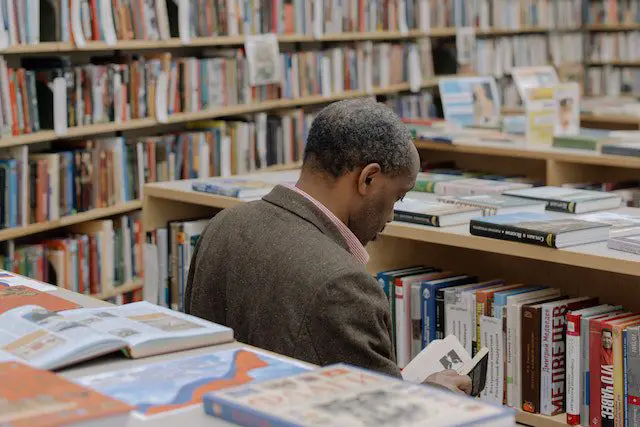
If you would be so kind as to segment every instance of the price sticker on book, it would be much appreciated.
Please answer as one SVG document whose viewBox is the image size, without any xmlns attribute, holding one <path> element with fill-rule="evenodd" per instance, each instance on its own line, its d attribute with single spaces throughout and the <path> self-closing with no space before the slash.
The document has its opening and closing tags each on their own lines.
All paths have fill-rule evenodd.
<svg viewBox="0 0 640 427">
<path fill-rule="evenodd" d="M 249 71 L 249 82 L 251 86 L 256 86 L 276 83 L 280 83 L 280 56 L 278 40 L 274 33 L 259 35 L 247 35 L 245 41 L 245 50 L 247 58 Z"/>
<path fill-rule="evenodd" d="M 66 136 L 68 128 L 67 104 L 67 90 L 66 79 L 63 77 L 56 77 L 53 81 L 50 87 L 53 93 L 53 102 L 54 124 L 54 131 L 57 136 Z"/>
</svg>

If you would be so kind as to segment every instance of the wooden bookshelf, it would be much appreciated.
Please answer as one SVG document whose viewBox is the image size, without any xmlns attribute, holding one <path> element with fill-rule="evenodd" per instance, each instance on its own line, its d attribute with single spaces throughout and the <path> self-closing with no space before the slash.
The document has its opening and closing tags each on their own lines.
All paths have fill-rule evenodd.
<svg viewBox="0 0 640 427">
<path fill-rule="evenodd" d="M 366 246 L 371 258 L 367 269 L 372 273 L 383 270 L 419 264 L 436 265 L 443 269 L 474 274 L 485 280 L 498 277 L 511 282 L 539 283 L 557 287 L 569 294 L 599 296 L 604 303 L 624 303 L 630 309 L 640 309 L 640 295 L 637 286 L 640 275 L 640 256 L 608 249 L 605 242 L 560 249 L 556 249 L 479 237 L 470 235 L 467 225 L 443 228 L 430 227 L 397 222 L 393 222 L 388 225 L 379 239 Z M 191 189 L 192 180 L 165 183 L 146 184 L 143 205 L 143 224 L 146 230 L 163 227 L 171 220 L 211 216 L 219 210 L 231 207 L 244 202 L 237 199 L 196 192 Z M 567 426 L 565 414 L 552 417 L 526 413 L 518 410 L 516 417 L 518 423 L 538 427 L 563 427 Z M 624 212 L 640 215 L 640 209 L 620 208 Z M 267 173 L 262 178 L 269 180 Z"/>
<path fill-rule="evenodd" d="M 227 106 L 189 113 L 178 113 L 170 115 L 166 123 L 159 122 L 154 118 L 135 119 L 119 123 L 103 123 L 77 127 L 70 127 L 64 135 L 58 135 L 52 130 L 46 130 L 31 134 L 0 138 L 0 149 L 65 139 L 88 137 L 126 131 L 149 129 L 159 130 L 173 124 L 182 124 L 193 121 L 218 118 L 306 106 L 323 104 L 351 98 L 380 95 L 388 95 L 411 90 L 408 82 L 389 86 L 372 88 L 371 92 L 359 91 L 346 91 L 340 94 L 328 96 L 317 95 L 297 98 L 298 99 L 280 99 L 241 105 Z M 426 88 L 437 86 L 439 79 L 451 76 L 441 76 L 423 80 L 421 87 Z"/>
<path fill-rule="evenodd" d="M 585 27 L 591 31 L 598 31 L 602 32 L 613 31 L 625 31 L 640 30 L 640 23 L 634 23 L 630 24 L 590 24 Z"/>
<path fill-rule="evenodd" d="M 591 61 L 586 64 L 592 66 L 605 66 L 609 65 L 619 67 L 640 67 L 640 61 L 634 61 L 614 60 L 608 61 Z"/>
<path fill-rule="evenodd" d="M 4 229 L 0 230 L 0 242 L 8 240 L 17 239 L 52 230 L 90 221 L 130 212 L 141 208 L 142 202 L 138 200 L 128 202 L 119 204 L 109 207 L 93 209 L 88 211 L 69 216 L 65 216 L 55 220 L 27 225 L 28 226 Z"/>
<path fill-rule="evenodd" d="M 91 297 L 101 300 L 106 300 L 113 297 L 137 290 L 142 289 L 144 284 L 142 279 L 136 278 L 130 282 L 115 286 L 114 286 L 112 290 L 102 292 L 98 294 L 91 295 Z"/>
</svg>

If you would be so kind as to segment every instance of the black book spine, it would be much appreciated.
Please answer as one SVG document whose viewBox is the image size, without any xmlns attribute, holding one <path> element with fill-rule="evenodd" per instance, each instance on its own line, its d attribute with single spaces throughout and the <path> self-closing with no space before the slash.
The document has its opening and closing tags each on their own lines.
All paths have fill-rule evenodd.
<svg viewBox="0 0 640 427">
<path fill-rule="evenodd" d="M 541 246 L 556 248 L 556 235 L 552 233 L 548 233 L 543 231 L 527 230 L 517 227 L 504 224 L 497 224 L 484 222 L 476 220 L 470 220 L 470 233 L 473 235 L 530 244 Z"/>
<path fill-rule="evenodd" d="M 415 214 L 408 212 L 402 212 L 394 211 L 394 220 L 401 221 L 423 225 L 439 227 L 440 225 L 439 216 L 435 215 L 421 214 Z"/>
<path fill-rule="evenodd" d="M 576 205 L 574 202 L 570 202 L 555 200 L 548 200 L 546 210 L 567 213 L 575 213 L 575 209 Z"/>
<path fill-rule="evenodd" d="M 444 289 L 439 289 L 436 293 L 436 339 L 444 339 L 445 317 L 445 310 Z"/>
</svg>

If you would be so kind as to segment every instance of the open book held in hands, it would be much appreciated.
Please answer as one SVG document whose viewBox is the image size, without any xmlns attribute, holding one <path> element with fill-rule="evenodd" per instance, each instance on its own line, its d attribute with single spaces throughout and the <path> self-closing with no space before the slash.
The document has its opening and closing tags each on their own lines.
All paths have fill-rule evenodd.
<svg viewBox="0 0 640 427">
<path fill-rule="evenodd" d="M 121 306 L 85 309 L 78 309 L 53 312 L 36 305 L 28 305 L 12 309 L 0 315 L 0 361 L 19 361 L 41 369 L 56 369 L 120 350 L 133 359 L 233 341 L 233 331 L 229 328 L 192 316 L 177 312 L 145 302 L 139 302 Z"/>
<path fill-rule="evenodd" d="M 402 370 L 402 376 L 404 380 L 416 383 L 423 383 L 432 374 L 445 370 L 454 370 L 462 375 L 468 375 L 472 381 L 472 396 L 479 396 L 486 384 L 488 361 L 488 351 L 486 347 L 481 348 L 473 358 L 467 352 L 454 335 L 449 335 L 445 338 L 433 341 L 425 348 Z"/>
</svg>

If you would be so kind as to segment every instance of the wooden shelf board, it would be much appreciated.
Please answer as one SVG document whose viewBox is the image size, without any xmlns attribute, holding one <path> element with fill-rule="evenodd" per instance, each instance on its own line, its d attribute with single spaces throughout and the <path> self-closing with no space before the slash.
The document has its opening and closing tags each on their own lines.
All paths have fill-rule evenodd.
<svg viewBox="0 0 640 427">
<path fill-rule="evenodd" d="M 451 144 L 428 141 L 415 141 L 416 147 L 420 149 L 439 151 L 477 154 L 530 159 L 551 160 L 570 163 L 597 165 L 631 168 L 640 168 L 640 158 L 629 156 L 622 156 L 606 155 L 585 150 L 555 149 L 551 148 L 545 149 L 537 149 L 522 147 L 486 145 L 481 145 Z"/>
<path fill-rule="evenodd" d="M 609 65 L 619 67 L 640 67 L 640 60 L 635 61 L 613 60 L 608 61 L 591 61 L 586 64 L 592 66 L 605 66 Z"/>
<path fill-rule="evenodd" d="M 292 99 L 280 99 L 256 103 L 222 107 L 196 112 L 178 113 L 169 116 L 167 124 L 173 124 L 201 120 L 280 109 L 293 108 L 302 106 L 327 103 L 355 97 L 390 94 L 410 90 L 409 83 L 401 83 L 382 88 L 378 87 L 372 89 L 371 94 L 364 91 L 346 91 L 340 94 L 328 96 L 316 95 Z M 27 135 L 15 136 L 0 138 L 0 149 L 63 139 L 85 137 L 131 130 L 147 129 L 165 125 L 154 118 L 132 119 L 121 123 L 110 123 L 98 124 L 68 128 L 66 135 L 57 135 L 53 130 L 47 130 Z M 436 86 L 440 77 L 448 77 L 447 75 L 426 79 L 420 87 L 425 88 Z"/>
<path fill-rule="evenodd" d="M 538 427 L 567 427 L 568 425 L 566 421 L 566 414 L 561 414 L 553 417 L 538 414 L 534 414 L 528 413 L 520 410 L 516 412 L 516 421 L 521 424 L 533 426 Z"/>
<path fill-rule="evenodd" d="M 104 208 L 99 208 L 69 216 L 62 217 L 56 220 L 39 223 L 31 224 L 24 227 L 19 227 L 0 230 L 0 241 L 4 241 L 14 239 L 25 237 L 35 234 L 97 219 L 130 212 L 142 208 L 142 203 L 138 200 L 132 201 Z"/>
<path fill-rule="evenodd" d="M 591 24 L 587 25 L 587 29 L 593 31 L 619 31 L 640 30 L 640 23 L 633 23 L 631 24 Z"/>
<path fill-rule="evenodd" d="M 639 125 L 640 127 L 640 117 L 635 116 L 615 115 L 584 114 L 581 114 L 581 122 L 598 123 L 604 124 Z"/>
<path fill-rule="evenodd" d="M 144 283 L 142 279 L 137 278 L 132 281 L 118 286 L 114 286 L 113 290 L 103 292 L 98 294 L 90 295 L 92 297 L 97 299 L 104 300 L 123 294 L 143 288 Z"/>
</svg>

